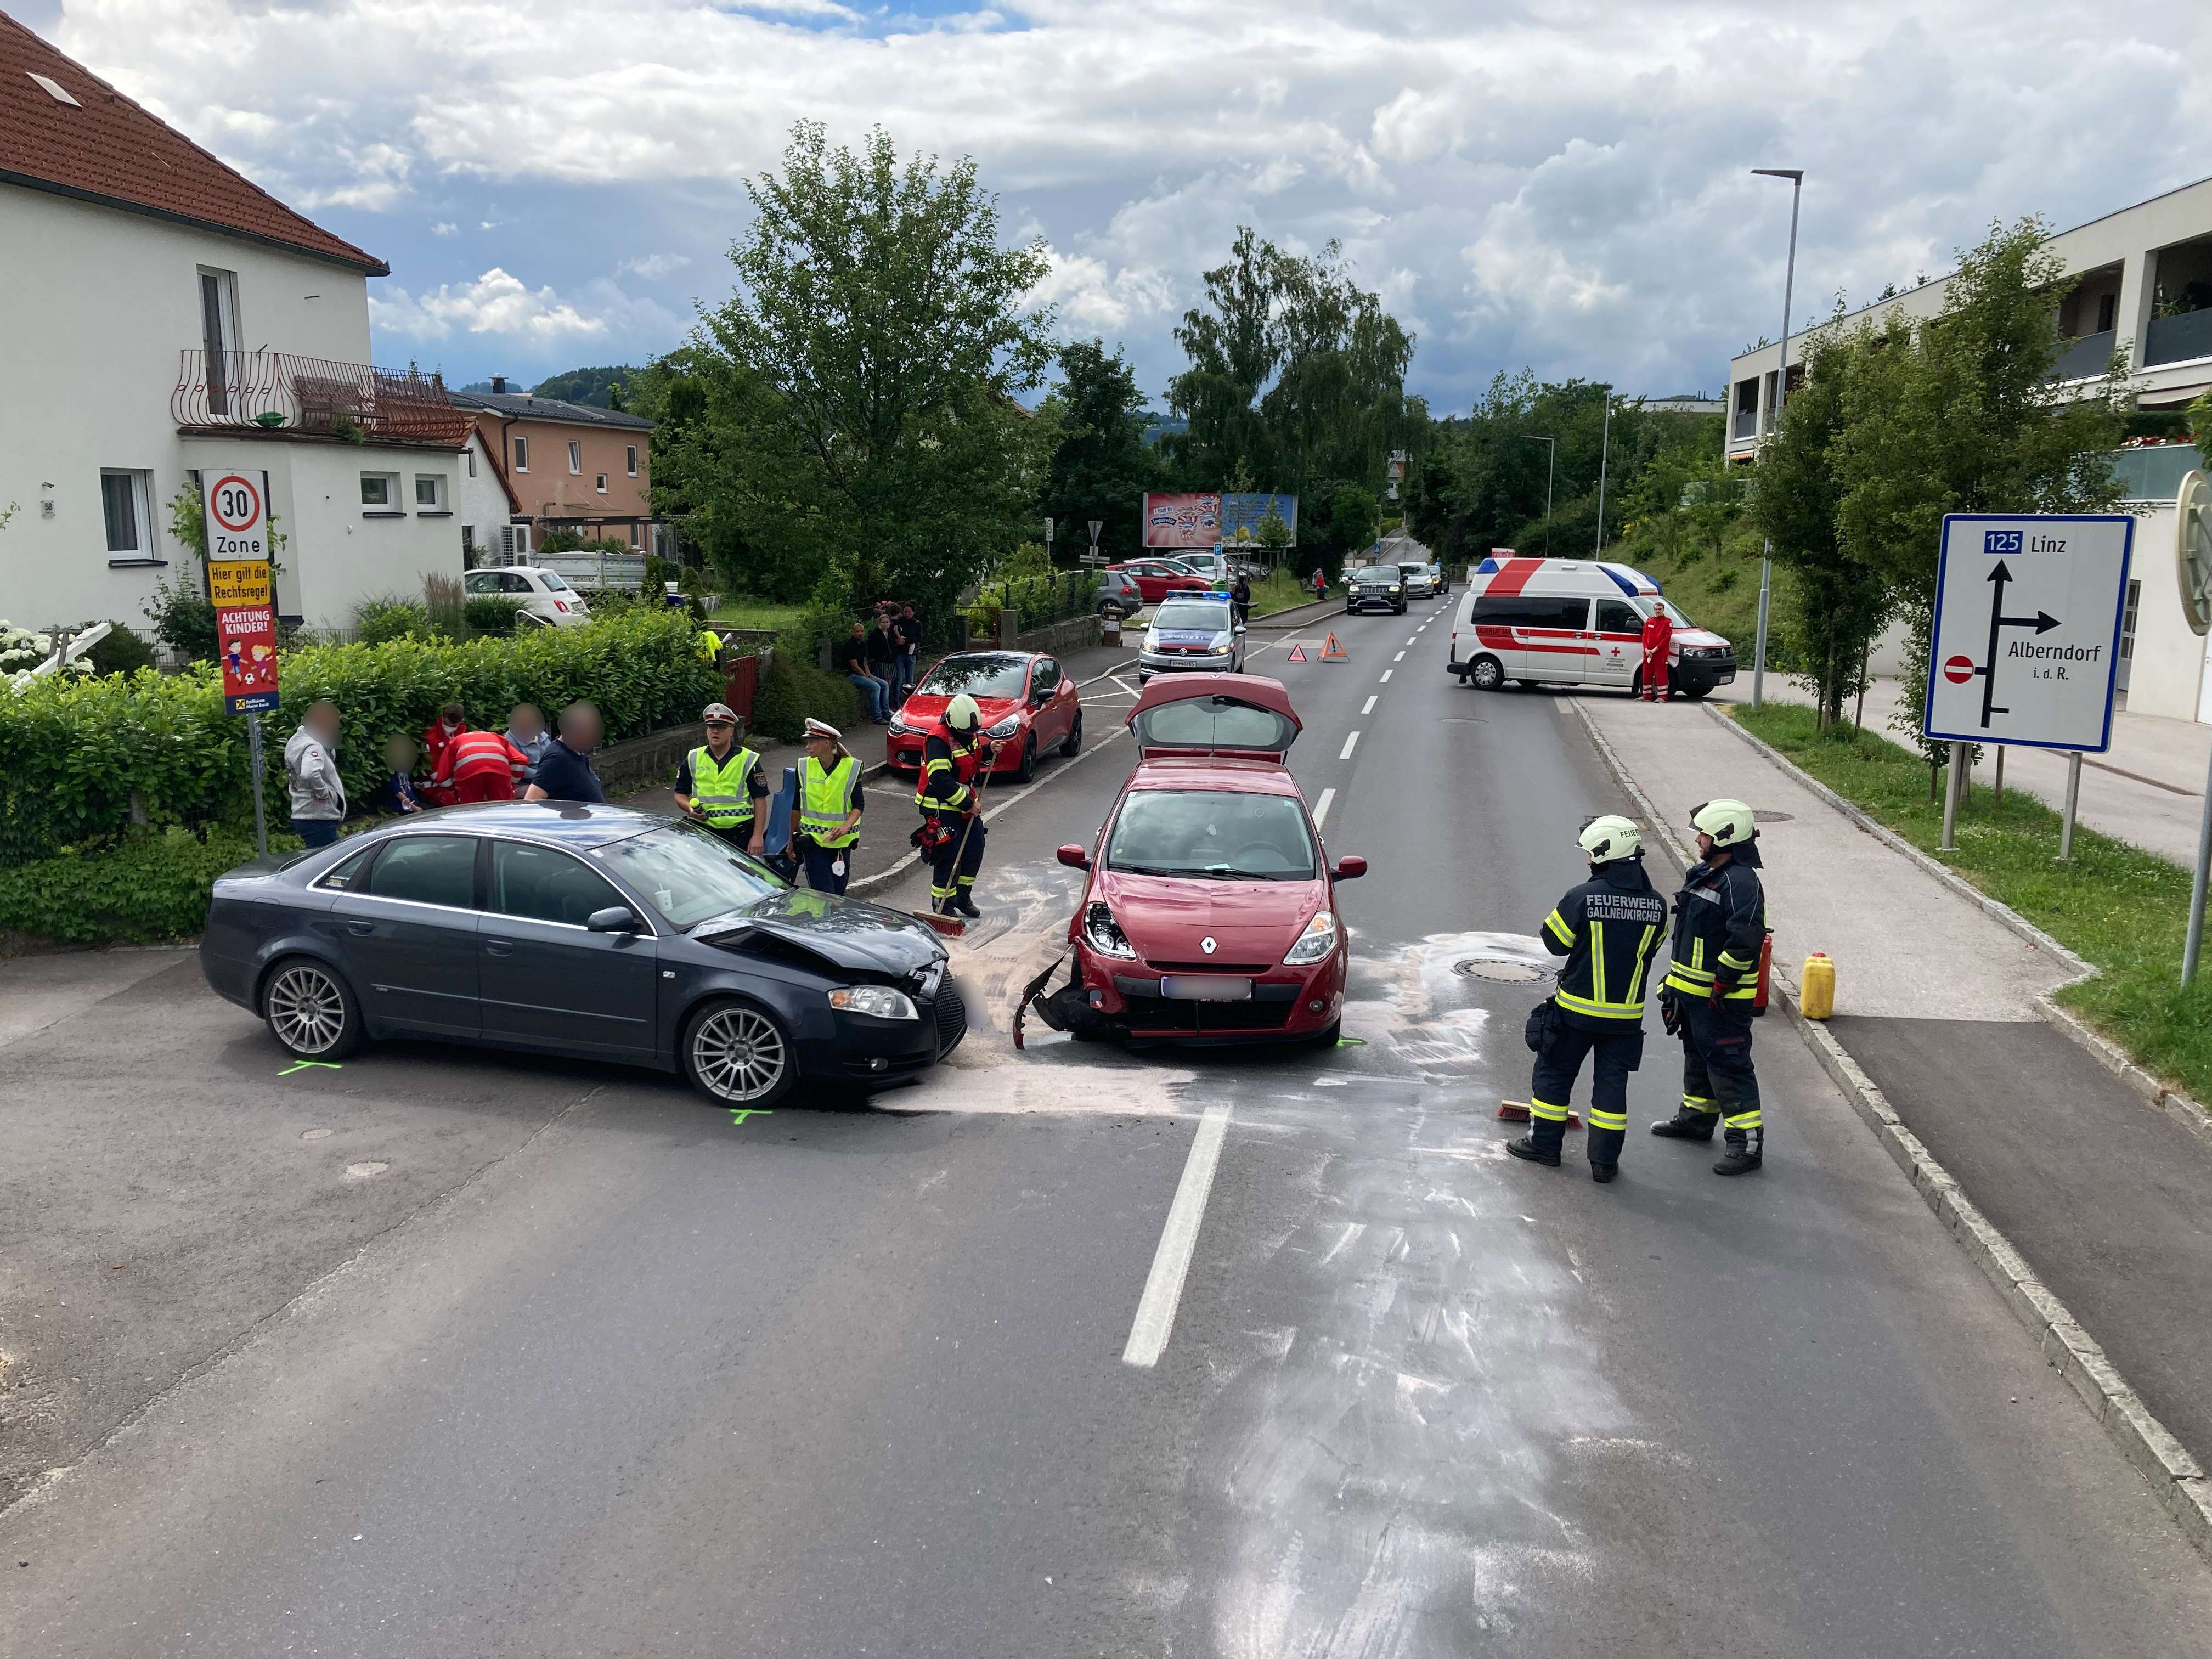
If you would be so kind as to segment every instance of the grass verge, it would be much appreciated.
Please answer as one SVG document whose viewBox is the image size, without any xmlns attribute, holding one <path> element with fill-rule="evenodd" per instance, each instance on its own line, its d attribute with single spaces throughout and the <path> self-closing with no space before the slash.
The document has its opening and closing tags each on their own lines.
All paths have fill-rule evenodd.
<svg viewBox="0 0 2212 1659">
<path fill-rule="evenodd" d="M 726 602 L 713 615 L 709 621 L 734 628 L 780 631 L 800 621 L 807 612 L 804 605 L 781 605 L 755 599 L 737 599 Z"/>
<path fill-rule="evenodd" d="M 2022 790 L 2008 790 L 1999 807 L 1990 789 L 1977 782 L 1960 807 L 1954 853 L 1938 854 L 1942 807 L 1928 799 L 1928 769 L 1917 756 L 1873 733 L 1845 726 L 1824 737 L 1814 735 L 1814 710 L 1797 705 L 1771 704 L 1755 711 L 1741 705 L 1730 711 L 1744 726 L 1878 821 L 2040 927 L 2101 970 L 2100 976 L 2061 994 L 2058 999 L 2127 1050 L 2139 1064 L 2203 1101 L 2212 1101 L 2212 975 L 2203 975 L 2185 992 L 2178 984 L 2191 886 L 2190 872 L 2139 848 L 2077 826 L 2072 865 L 2057 862 L 2060 814 Z"/>
<path fill-rule="evenodd" d="M 1310 588 L 1301 584 L 1289 569 L 1279 568 L 1270 573 L 1265 580 L 1253 584 L 1251 614 L 1256 618 L 1314 602 Z"/>
</svg>

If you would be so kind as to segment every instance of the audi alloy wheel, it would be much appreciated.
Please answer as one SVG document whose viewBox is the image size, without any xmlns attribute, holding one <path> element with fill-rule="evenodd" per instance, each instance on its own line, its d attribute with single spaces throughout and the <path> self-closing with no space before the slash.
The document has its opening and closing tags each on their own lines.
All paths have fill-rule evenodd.
<svg viewBox="0 0 2212 1659">
<path fill-rule="evenodd" d="M 776 1019 L 754 1004 L 732 1000 L 710 1005 L 694 1016 L 686 1029 L 682 1047 L 683 1066 L 695 1086 L 720 1105 L 765 1109 L 789 1091 L 798 1077 L 790 1042 Z"/>
<path fill-rule="evenodd" d="M 266 982 L 261 999 L 264 1019 L 273 1036 L 287 1052 L 301 1059 L 331 1062 L 352 1052 L 361 1041 L 361 1018 L 352 994 L 334 969 L 310 957 L 291 957 L 279 963 Z"/>
</svg>

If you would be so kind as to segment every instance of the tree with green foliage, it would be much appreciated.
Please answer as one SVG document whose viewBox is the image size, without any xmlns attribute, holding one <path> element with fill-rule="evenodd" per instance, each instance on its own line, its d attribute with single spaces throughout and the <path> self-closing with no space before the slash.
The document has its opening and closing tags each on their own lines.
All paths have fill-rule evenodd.
<svg viewBox="0 0 2212 1659">
<path fill-rule="evenodd" d="M 1358 288 L 1334 240 L 1310 258 L 1286 253 L 1240 226 L 1228 262 L 1205 273 L 1206 303 L 1188 312 L 1175 331 L 1190 365 L 1170 384 L 1170 406 L 1188 422 L 1187 430 L 1162 439 L 1180 480 L 1192 487 L 1221 488 L 1240 477 L 1306 497 L 1325 479 L 1347 479 L 1380 489 L 1390 451 L 1414 442 L 1427 426 L 1425 405 L 1403 390 L 1414 342 L 1373 293 Z"/>
<path fill-rule="evenodd" d="M 1101 520 L 1098 547 L 1118 560 L 1142 553 L 1142 494 L 1159 483 L 1162 471 L 1158 453 L 1145 441 L 1147 412 L 1133 370 L 1117 349 L 1109 353 L 1097 338 L 1070 343 L 1060 351 L 1060 384 L 1045 405 L 1060 422 L 1060 438 L 1050 462 L 1039 512 L 1057 522 L 1056 548 L 1064 560 L 1073 561 L 1089 544 L 1088 521 Z"/>
<path fill-rule="evenodd" d="M 626 407 L 627 396 L 644 371 L 634 366 L 611 365 L 580 368 L 556 374 L 538 382 L 533 395 L 620 411 Z M 481 383 L 471 390 L 489 391 L 489 385 Z"/>
<path fill-rule="evenodd" d="M 1058 424 L 1023 409 L 1016 396 L 1038 385 L 1054 355 L 1050 307 L 1031 308 L 1025 298 L 1050 268 L 1042 241 L 1002 246 L 996 200 L 981 188 L 971 157 L 947 166 L 919 154 L 902 165 L 889 135 L 877 129 L 860 151 L 830 145 L 820 123 L 796 125 L 780 172 L 747 183 L 756 217 L 731 250 L 738 291 L 704 316 L 684 356 L 706 386 L 704 420 L 736 420 L 712 435 L 714 459 L 744 473 L 739 487 L 717 489 L 737 536 L 753 547 L 777 547 L 802 533 L 827 554 L 817 598 L 842 606 L 893 593 L 947 614 L 959 589 L 1018 544 L 1030 527 Z"/>
<path fill-rule="evenodd" d="M 1863 688 L 1862 664 L 1893 608 L 1892 591 L 1881 569 L 1860 558 L 1838 528 L 1844 489 L 1841 466 L 1846 390 L 1871 346 L 1855 335 L 1814 335 L 1806 350 L 1802 382 L 1785 404 L 1780 429 L 1759 458 L 1749 514 L 1769 541 L 1775 561 L 1790 568 L 1796 580 L 1783 586 L 1784 607 L 1777 620 L 1781 653 L 1814 690 L 1822 726 L 1840 720 L 1845 702 Z"/>
<path fill-rule="evenodd" d="M 2049 379 L 2067 344 L 2052 325 L 2053 311 L 2071 286 L 2042 222 L 2029 217 L 2008 228 L 1995 223 L 1982 244 L 1963 254 L 1938 316 L 1917 325 L 1895 313 L 1880 328 L 1863 321 L 1841 392 L 1841 431 L 1837 436 L 1837 535 L 1853 556 L 1879 574 L 1911 625 L 1905 696 L 1891 725 L 1922 748 L 1932 768 L 1942 762 L 1941 745 L 1921 741 L 1942 519 L 1947 514 L 2108 511 L 2122 492 L 2106 456 L 2119 441 L 2126 363 L 2117 356 L 2100 380 L 2064 402 L 2052 397 Z"/>
</svg>

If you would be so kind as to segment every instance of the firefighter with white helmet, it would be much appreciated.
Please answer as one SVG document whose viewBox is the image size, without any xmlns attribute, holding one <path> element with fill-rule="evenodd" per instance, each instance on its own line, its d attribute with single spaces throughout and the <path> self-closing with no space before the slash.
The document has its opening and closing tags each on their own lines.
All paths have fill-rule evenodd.
<svg viewBox="0 0 2212 1659">
<path fill-rule="evenodd" d="M 1577 841 L 1589 865 L 1589 878 L 1565 895 L 1544 921 L 1540 934 L 1550 951 L 1566 957 L 1556 993 L 1530 1015 L 1526 1037 L 1535 1054 L 1529 1101 L 1531 1133 L 1506 1147 L 1514 1157 L 1555 1168 L 1560 1162 L 1571 1091 L 1585 1056 L 1595 1059 L 1586 1152 L 1594 1181 L 1607 1182 L 1616 1175 L 1626 1126 L 1626 1078 L 1640 1065 L 1646 983 L 1656 947 L 1665 928 L 1668 908 L 1644 871 L 1641 833 L 1632 820 L 1607 813 L 1585 821 Z"/>
<path fill-rule="evenodd" d="M 981 913 L 973 902 L 972 889 L 983 857 L 987 835 L 978 811 L 977 776 L 992 764 L 991 746 L 981 738 L 980 710 L 973 696 L 963 692 L 949 700 L 939 730 L 927 736 L 915 800 L 924 821 L 912 839 L 932 866 L 931 908 L 937 913 L 978 917 Z"/>
<path fill-rule="evenodd" d="M 1698 805 L 1690 816 L 1700 858 L 1676 897 L 1671 963 L 1660 995 L 1667 1030 L 1681 1036 L 1685 1058 L 1683 1101 L 1674 1118 L 1652 1125 L 1654 1135 L 1708 1143 L 1717 1126 L 1725 1124 L 1726 1154 L 1713 1165 L 1716 1174 L 1735 1176 L 1757 1170 L 1763 1164 L 1764 1128 L 1759 1093 L 1752 1062 L 1752 1022 L 1767 928 L 1753 811 L 1740 799 L 1719 799 Z"/>
</svg>

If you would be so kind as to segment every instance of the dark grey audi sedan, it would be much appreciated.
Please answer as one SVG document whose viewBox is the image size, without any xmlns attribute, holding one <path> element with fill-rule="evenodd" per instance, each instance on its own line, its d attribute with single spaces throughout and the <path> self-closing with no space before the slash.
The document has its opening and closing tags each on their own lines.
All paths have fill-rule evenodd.
<svg viewBox="0 0 2212 1659">
<path fill-rule="evenodd" d="M 703 830 L 665 817 L 615 805 L 549 802 L 469 805 L 398 819 L 323 849 L 247 864 L 216 880 L 199 957 L 216 991 L 261 1017 L 283 1048 L 302 1060 L 334 1060 L 368 1037 L 427 1036 L 681 1071 L 716 1103 L 766 1108 L 805 1079 L 864 1084 L 916 1075 L 944 1058 L 964 1036 L 967 1016 L 941 943 L 921 921 L 865 902 L 799 890 Z"/>
</svg>

